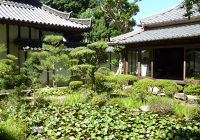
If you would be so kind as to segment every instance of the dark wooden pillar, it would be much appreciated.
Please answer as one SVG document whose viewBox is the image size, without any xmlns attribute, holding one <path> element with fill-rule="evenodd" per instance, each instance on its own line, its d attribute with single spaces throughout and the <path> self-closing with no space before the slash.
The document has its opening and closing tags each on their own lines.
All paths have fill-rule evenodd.
<svg viewBox="0 0 200 140">
<path fill-rule="evenodd" d="M 9 28 L 9 24 L 6 24 L 6 44 L 7 54 L 10 54 L 10 45 L 9 44 L 10 40 L 9 36 L 10 38 Z"/>
<path fill-rule="evenodd" d="M 141 50 L 139 50 L 138 53 L 138 80 L 140 78 L 141 72 Z"/>
<path fill-rule="evenodd" d="M 153 48 L 151 51 L 150 49 L 150 53 L 151 57 L 150 55 L 151 59 L 151 78 L 153 78 L 154 66 L 152 65 L 154 65 L 153 61 L 154 57 L 154 53 Z"/>
<path fill-rule="evenodd" d="M 183 79 L 185 82 L 186 74 L 186 48 L 184 46 L 184 54 L 183 67 Z"/>
<path fill-rule="evenodd" d="M 20 61 L 21 63 L 20 50 L 20 46 L 18 46 L 18 61 L 19 69 L 19 74 L 20 72 L 21 64 Z M 18 38 L 21 38 L 21 26 L 18 26 Z"/>
<path fill-rule="evenodd" d="M 126 50 L 125 49 L 123 56 L 123 61 L 124 67 L 123 65 L 124 69 L 124 74 L 128 74 L 128 63 L 127 59 L 128 55 L 128 51 Z"/>
</svg>

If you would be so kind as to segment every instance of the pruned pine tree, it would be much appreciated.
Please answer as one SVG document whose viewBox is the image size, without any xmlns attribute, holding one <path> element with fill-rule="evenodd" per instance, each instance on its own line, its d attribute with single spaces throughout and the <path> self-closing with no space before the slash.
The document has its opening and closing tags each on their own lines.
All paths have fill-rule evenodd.
<svg viewBox="0 0 200 140">
<path fill-rule="evenodd" d="M 70 68 L 70 70 L 78 75 L 83 77 L 83 78 L 87 75 L 90 77 L 92 86 L 95 91 L 95 76 L 94 74 L 102 64 L 106 63 L 108 59 L 108 56 L 105 51 L 108 46 L 107 45 L 105 42 L 95 42 L 91 44 L 86 45 L 88 46 L 86 47 L 78 47 L 76 48 L 70 52 L 70 58 L 77 61 L 72 61 L 75 62 Z"/>
<path fill-rule="evenodd" d="M 59 65 L 60 63 L 61 67 L 65 68 L 67 67 L 69 63 L 69 59 L 68 56 L 65 51 L 66 47 L 62 42 L 63 37 L 62 36 L 52 35 L 47 35 L 43 40 L 42 48 L 43 50 L 41 51 L 33 52 L 32 51 L 30 55 L 33 57 L 36 57 L 40 59 L 40 64 L 38 65 L 37 66 L 38 69 L 45 71 L 52 72 L 53 82 L 53 87 L 56 86 L 57 80 L 55 76 L 56 76 L 56 74 L 58 63 Z"/>
</svg>

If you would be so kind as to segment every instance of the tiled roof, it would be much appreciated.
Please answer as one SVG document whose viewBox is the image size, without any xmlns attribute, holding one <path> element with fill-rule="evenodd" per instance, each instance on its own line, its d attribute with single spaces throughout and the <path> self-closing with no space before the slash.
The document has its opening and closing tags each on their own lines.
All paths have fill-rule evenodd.
<svg viewBox="0 0 200 140">
<path fill-rule="evenodd" d="M 109 45 L 122 44 L 135 43 L 139 42 L 143 42 L 159 40 L 175 39 L 182 38 L 193 37 L 200 36 L 200 22 L 193 22 L 195 23 L 183 24 L 175 25 L 160 27 L 154 28 L 150 28 L 144 31 L 143 30 L 139 31 L 135 31 L 112 38 L 110 42 L 108 42 Z"/>
<path fill-rule="evenodd" d="M 139 21 L 141 21 L 140 27 L 141 25 L 141 24 L 145 26 L 149 26 L 153 25 L 170 23 L 178 22 L 187 20 L 188 22 L 188 18 L 183 16 L 184 13 L 186 12 L 184 8 L 184 1 L 182 2 L 181 3 L 166 10 L 148 17 L 144 18 L 143 18 Z M 199 7 L 196 5 L 194 5 L 192 9 L 193 13 L 193 16 L 192 14 L 191 19 L 193 19 L 200 18 L 200 16 Z"/>
<path fill-rule="evenodd" d="M 46 25 L 50 26 L 65 27 L 70 28 L 87 29 L 91 28 L 91 18 L 89 19 L 84 19 L 70 18 L 70 13 L 61 12 L 45 5 L 36 0 L 0 0 L 0 23 L 1 21 L 2 20 L 13 21 L 30 23 L 35 24 Z"/>
</svg>

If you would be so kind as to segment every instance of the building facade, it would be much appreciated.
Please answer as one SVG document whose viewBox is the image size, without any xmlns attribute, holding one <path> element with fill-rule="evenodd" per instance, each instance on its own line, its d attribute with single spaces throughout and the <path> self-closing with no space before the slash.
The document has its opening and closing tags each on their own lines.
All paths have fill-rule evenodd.
<svg viewBox="0 0 200 140">
<path fill-rule="evenodd" d="M 139 31 L 135 31 L 112 38 L 108 44 L 111 46 L 125 45 L 126 47 L 124 54 L 124 69 L 125 73 L 129 74 L 133 74 L 138 76 L 138 78 L 142 78 L 147 77 L 155 79 L 168 79 L 173 80 L 179 83 L 183 83 L 186 78 L 194 77 L 195 80 L 200 80 L 200 14 L 198 6 L 194 5 L 192 9 L 194 12 L 190 19 L 182 15 L 185 13 L 184 2 L 181 3 L 161 12 L 151 16 L 141 19 L 141 23 L 136 26 L 142 27 Z"/>
</svg>

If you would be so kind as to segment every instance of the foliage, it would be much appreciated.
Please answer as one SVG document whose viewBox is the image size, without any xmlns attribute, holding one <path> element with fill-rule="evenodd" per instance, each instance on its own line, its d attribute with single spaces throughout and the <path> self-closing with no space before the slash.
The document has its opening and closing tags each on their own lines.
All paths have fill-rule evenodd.
<svg viewBox="0 0 200 140">
<path fill-rule="evenodd" d="M 120 74 L 122 75 L 111 75 L 106 77 L 106 79 L 108 82 L 112 82 L 116 84 L 119 84 L 121 88 L 124 86 L 128 85 L 132 85 L 133 83 L 133 82 L 137 81 L 137 77 L 136 77 L 132 75 Z"/>
<path fill-rule="evenodd" d="M 198 107 L 196 106 L 187 106 L 182 104 L 178 102 L 175 102 L 174 107 L 174 114 L 179 117 L 181 118 L 184 117 L 190 118 L 192 119 L 199 116 L 200 111 Z"/>
<path fill-rule="evenodd" d="M 186 9 L 186 13 L 184 13 L 184 16 L 188 17 L 190 20 L 190 18 L 193 14 L 192 8 L 194 4 L 197 4 L 199 8 L 200 6 L 200 0 L 185 0 L 184 3 L 184 8 Z"/>
<path fill-rule="evenodd" d="M 84 100 L 82 96 L 83 95 L 78 92 L 74 92 L 73 94 L 70 94 L 66 96 L 63 102 L 65 105 L 74 105 L 78 103 L 80 103 L 86 101 L 86 99 Z"/>
<path fill-rule="evenodd" d="M 115 52 L 116 58 L 117 59 L 112 59 L 111 64 L 113 66 L 117 67 L 119 65 L 119 61 L 122 61 L 123 51 L 125 48 L 125 46 L 120 46 L 122 45 L 118 46 L 115 46 L 113 50 L 114 54 Z"/>
<path fill-rule="evenodd" d="M 102 93 L 102 94 L 94 96 L 91 101 L 91 105 L 94 106 L 96 105 L 101 107 L 101 106 L 105 105 L 106 101 L 108 100 L 107 97 L 107 93 Z"/>
<path fill-rule="evenodd" d="M 68 0 L 39 0 L 45 4 L 49 5 L 51 7 L 64 12 L 73 12 L 72 15 L 72 16 L 76 17 L 82 13 L 88 8 L 92 8 L 98 5 L 97 0 L 78 0 L 74 1 Z"/>
<path fill-rule="evenodd" d="M 138 5 L 134 2 L 130 2 L 126 0 L 114 1 L 116 0 L 101 0 L 101 6 L 100 4 L 102 15 L 103 13 L 104 17 L 110 19 L 110 21 L 114 23 L 117 29 L 120 33 L 121 34 L 127 33 L 128 29 L 132 28 L 135 24 L 135 20 L 131 17 L 135 15 L 136 15 L 139 10 L 139 9 Z"/>
<path fill-rule="evenodd" d="M 34 66 L 38 68 L 37 69 L 44 71 L 52 71 L 53 82 L 53 86 L 56 86 L 56 84 L 58 80 L 55 76 L 56 76 L 56 69 L 57 71 L 56 65 L 62 65 L 59 67 L 64 68 L 65 68 L 68 66 L 69 60 L 68 56 L 64 51 L 65 47 L 63 43 L 62 42 L 62 36 L 51 35 L 47 35 L 43 40 L 44 44 L 43 42 L 42 48 L 43 46 L 43 51 L 35 52 L 31 52 L 31 57 L 35 57 L 39 59 L 40 61 L 41 62 L 37 65 Z M 60 63 L 61 62 L 63 63 Z"/>
<path fill-rule="evenodd" d="M 59 96 L 71 93 L 71 89 L 68 87 L 45 87 L 47 88 L 42 88 L 37 90 L 35 93 L 35 94 L 44 95 L 42 96 L 48 95 L 52 95 Z"/>
<path fill-rule="evenodd" d="M 143 102 L 147 101 L 147 97 L 149 93 L 150 95 L 151 91 L 150 92 L 149 87 L 152 87 L 154 83 L 155 82 L 151 79 L 146 78 L 144 79 L 138 80 L 138 81 L 134 83 L 133 88 L 132 96 L 137 99 L 139 100 L 143 100 L 141 101 Z"/>
<path fill-rule="evenodd" d="M 122 98 L 113 98 L 109 100 L 106 102 L 107 107 L 108 106 L 116 106 L 116 105 L 122 108 L 126 106 L 125 105 L 121 99 Z"/>
<path fill-rule="evenodd" d="M 26 75 L 22 74 L 17 74 L 19 70 L 19 67 L 15 64 L 17 63 L 15 63 L 18 58 L 16 56 L 9 54 L 8 55 L 7 53 L 6 58 L 0 60 L 0 89 L 3 89 L 14 88 L 14 86 L 20 86 L 23 82 L 24 84 L 27 77 Z M 0 55 L 6 51 L 5 45 L 4 44 L 0 44 Z"/>
<path fill-rule="evenodd" d="M 83 84 L 83 82 L 81 81 L 73 81 L 69 83 L 69 87 L 70 87 L 75 90 L 79 89 Z"/>
<path fill-rule="evenodd" d="M 192 83 L 189 84 L 184 86 L 184 90 L 182 91 L 186 94 L 193 95 L 200 95 L 200 84 L 199 84 L 196 82 Z"/>
<path fill-rule="evenodd" d="M 16 121 L 11 118 L 5 121 L 1 121 L 0 124 L 0 136 L 1 140 L 21 140 L 26 139 L 26 135 L 27 135 L 26 133 L 27 129 L 26 125 L 19 121 L 20 120 Z"/>
<path fill-rule="evenodd" d="M 70 68 L 71 71 L 76 73 L 76 74 L 80 76 L 84 79 L 87 75 L 90 77 L 91 84 L 94 90 L 95 88 L 95 81 L 96 81 L 95 77 L 95 73 L 101 65 L 107 62 L 108 56 L 105 51 L 106 48 L 108 47 L 106 43 L 104 42 L 95 42 L 91 44 L 86 45 L 88 46 L 86 47 L 78 47 L 71 51 L 70 53 L 70 57 L 73 59 L 77 59 L 79 61 L 77 61 L 78 63 L 77 64 L 73 64 Z"/>
<path fill-rule="evenodd" d="M 162 97 L 158 97 L 156 98 L 152 98 L 148 103 L 148 107 L 149 105 L 150 111 L 151 111 L 155 113 L 164 114 L 172 114 L 174 110 L 174 100 L 169 98 Z"/>
<path fill-rule="evenodd" d="M 160 88 L 160 92 L 163 92 L 170 97 L 173 98 L 175 93 L 176 93 L 182 90 L 184 88 L 173 81 L 169 80 L 157 80 L 156 82 L 155 80 L 154 86 L 158 87 Z"/>
<path fill-rule="evenodd" d="M 123 92 L 125 95 L 131 95 L 133 91 L 133 88 L 131 87 L 124 89 Z"/>
<path fill-rule="evenodd" d="M 118 106 L 103 106 L 100 108 L 97 106 L 91 106 L 87 104 L 80 103 L 70 106 L 50 106 L 42 108 L 39 111 L 36 107 L 22 106 L 19 111 L 14 108 L 7 111 L 12 116 L 14 116 L 17 120 L 20 118 L 24 120 L 27 124 L 29 128 L 34 126 L 37 127 L 41 127 L 42 134 L 32 129 L 30 130 L 30 134 L 27 139 L 93 139 L 142 139 L 146 140 L 149 139 L 153 140 L 154 139 L 158 140 L 163 139 L 198 139 L 200 136 L 200 130 L 199 132 L 200 124 L 199 119 L 193 119 L 191 120 L 183 117 L 178 119 L 171 117 L 168 115 L 162 115 L 150 113 L 131 113 L 130 111 L 123 108 L 120 109 Z"/>
</svg>

